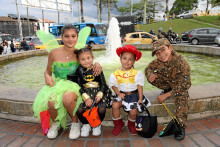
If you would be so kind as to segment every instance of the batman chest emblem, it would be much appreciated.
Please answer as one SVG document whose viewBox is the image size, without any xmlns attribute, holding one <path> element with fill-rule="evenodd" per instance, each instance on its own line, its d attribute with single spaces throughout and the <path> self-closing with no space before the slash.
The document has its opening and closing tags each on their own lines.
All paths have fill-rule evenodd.
<svg viewBox="0 0 220 147">
<path fill-rule="evenodd" d="M 90 82 L 88 81 L 93 81 L 95 78 L 95 76 L 91 75 L 86 75 L 84 78 L 85 81 Z"/>
</svg>

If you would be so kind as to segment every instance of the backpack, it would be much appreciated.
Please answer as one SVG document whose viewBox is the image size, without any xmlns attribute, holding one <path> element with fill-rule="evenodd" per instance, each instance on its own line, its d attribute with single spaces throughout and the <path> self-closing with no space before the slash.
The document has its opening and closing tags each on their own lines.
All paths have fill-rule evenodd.
<svg viewBox="0 0 220 147">
<path fill-rule="evenodd" d="M 12 49 L 14 48 L 14 44 L 12 42 L 10 45 L 11 50 Z"/>
</svg>

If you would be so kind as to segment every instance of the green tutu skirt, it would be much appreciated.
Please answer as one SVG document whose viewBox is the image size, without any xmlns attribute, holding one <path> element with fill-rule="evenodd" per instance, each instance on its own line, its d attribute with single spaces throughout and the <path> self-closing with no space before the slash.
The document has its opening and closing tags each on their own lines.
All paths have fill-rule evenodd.
<svg viewBox="0 0 220 147">
<path fill-rule="evenodd" d="M 65 129 L 67 126 L 66 122 L 66 118 L 68 113 L 63 103 L 63 94 L 66 92 L 74 92 L 77 96 L 76 106 L 73 112 L 73 116 L 75 116 L 75 114 L 78 108 L 82 101 L 82 99 L 81 95 L 79 91 L 80 89 L 79 85 L 71 81 L 67 80 L 61 79 L 52 87 L 51 87 L 47 85 L 43 86 L 36 97 L 33 106 L 34 116 L 40 119 L 40 112 L 44 111 L 48 109 L 48 101 L 54 101 L 55 103 L 55 109 L 57 109 L 57 112 L 56 123 L 60 126 Z"/>
</svg>

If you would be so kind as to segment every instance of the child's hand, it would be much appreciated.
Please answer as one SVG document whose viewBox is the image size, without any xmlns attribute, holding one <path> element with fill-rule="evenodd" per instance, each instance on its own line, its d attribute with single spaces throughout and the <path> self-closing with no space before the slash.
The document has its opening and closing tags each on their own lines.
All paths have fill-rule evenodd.
<svg viewBox="0 0 220 147">
<path fill-rule="evenodd" d="M 99 63 L 95 62 L 95 64 L 93 66 L 93 72 L 94 70 L 93 74 L 94 76 L 98 76 L 102 71 L 102 67 Z"/>
<path fill-rule="evenodd" d="M 151 83 L 154 82 L 154 81 L 157 77 L 157 75 L 153 74 L 152 73 L 148 79 L 150 83 L 151 81 Z"/>
<path fill-rule="evenodd" d="M 161 103 L 166 100 L 166 99 L 172 95 L 171 91 L 169 92 L 168 92 L 164 94 L 160 95 L 156 98 L 159 103 Z"/>
<path fill-rule="evenodd" d="M 118 96 L 119 97 L 123 99 L 124 99 L 125 95 L 124 93 L 119 93 Z"/>
<path fill-rule="evenodd" d="M 143 101 L 142 99 L 139 99 L 138 102 L 139 105 L 141 103 L 142 105 Z"/>
<path fill-rule="evenodd" d="M 90 98 L 89 98 L 85 100 L 85 103 L 87 107 L 91 107 L 93 102 L 94 101 Z"/>
<path fill-rule="evenodd" d="M 97 96 L 94 98 L 96 99 L 96 103 L 99 103 L 102 98 L 103 97 Z"/>
<path fill-rule="evenodd" d="M 161 103 L 167 99 L 167 97 L 164 93 L 163 95 L 156 96 L 158 97 L 156 98 L 159 103 Z"/>
<path fill-rule="evenodd" d="M 95 100 L 96 98 L 96 103 L 100 103 L 98 102 L 102 99 L 103 95 L 103 92 L 99 91 L 96 95 Z"/>
<path fill-rule="evenodd" d="M 46 85 L 51 86 L 49 87 L 53 87 L 55 83 L 55 82 L 51 76 L 47 74 L 45 76 L 45 81 Z"/>
</svg>

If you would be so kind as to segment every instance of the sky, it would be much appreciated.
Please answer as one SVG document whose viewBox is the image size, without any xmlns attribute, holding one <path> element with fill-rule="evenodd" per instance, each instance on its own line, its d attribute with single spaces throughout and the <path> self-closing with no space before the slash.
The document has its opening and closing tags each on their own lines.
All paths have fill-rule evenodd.
<svg viewBox="0 0 220 147">
<path fill-rule="evenodd" d="M 84 12 L 84 18 L 86 21 L 87 22 L 97 22 L 97 9 L 95 5 L 94 4 L 96 0 L 83 0 Z M 1 0 L 0 15 L 1 16 L 6 16 L 10 13 L 17 14 L 17 10 L 15 2 L 15 0 Z M 60 12 L 60 22 L 64 23 L 77 22 L 78 20 L 78 15 L 77 2 L 73 3 L 73 0 L 71 0 L 71 2 L 73 5 L 73 20 L 72 17 L 72 13 L 70 12 Z M 44 11 L 44 18 L 58 22 L 58 13 L 57 11 L 45 10 Z M 36 17 L 40 19 L 42 18 L 42 13 L 41 9 L 35 8 L 29 8 L 29 15 L 31 15 Z M 102 18 L 104 23 L 107 23 L 108 17 L 108 12 L 107 8 L 105 8 L 103 9 Z M 19 7 L 20 11 L 20 15 L 27 15 L 27 8 L 20 5 Z M 126 4 L 126 1 L 129 1 L 127 0 L 118 0 L 119 2 L 117 3 L 118 7 L 127 5 Z M 111 16 L 116 16 L 120 14 L 115 10 L 111 10 Z M 199 8 L 202 9 L 204 9 L 204 2 L 200 2 L 199 4 Z M 171 8 L 174 1 L 175 0 L 169 0 L 169 9 Z M 133 3 L 139 2 L 141 0 L 133 0 Z M 22 1 L 18 0 L 19 4 L 21 4 L 21 2 Z M 161 12 L 160 16 L 164 15 Z M 165 2 L 164 4 L 164 10 L 165 8 Z M 202 0 L 198 0 L 200 1 Z"/>
</svg>

